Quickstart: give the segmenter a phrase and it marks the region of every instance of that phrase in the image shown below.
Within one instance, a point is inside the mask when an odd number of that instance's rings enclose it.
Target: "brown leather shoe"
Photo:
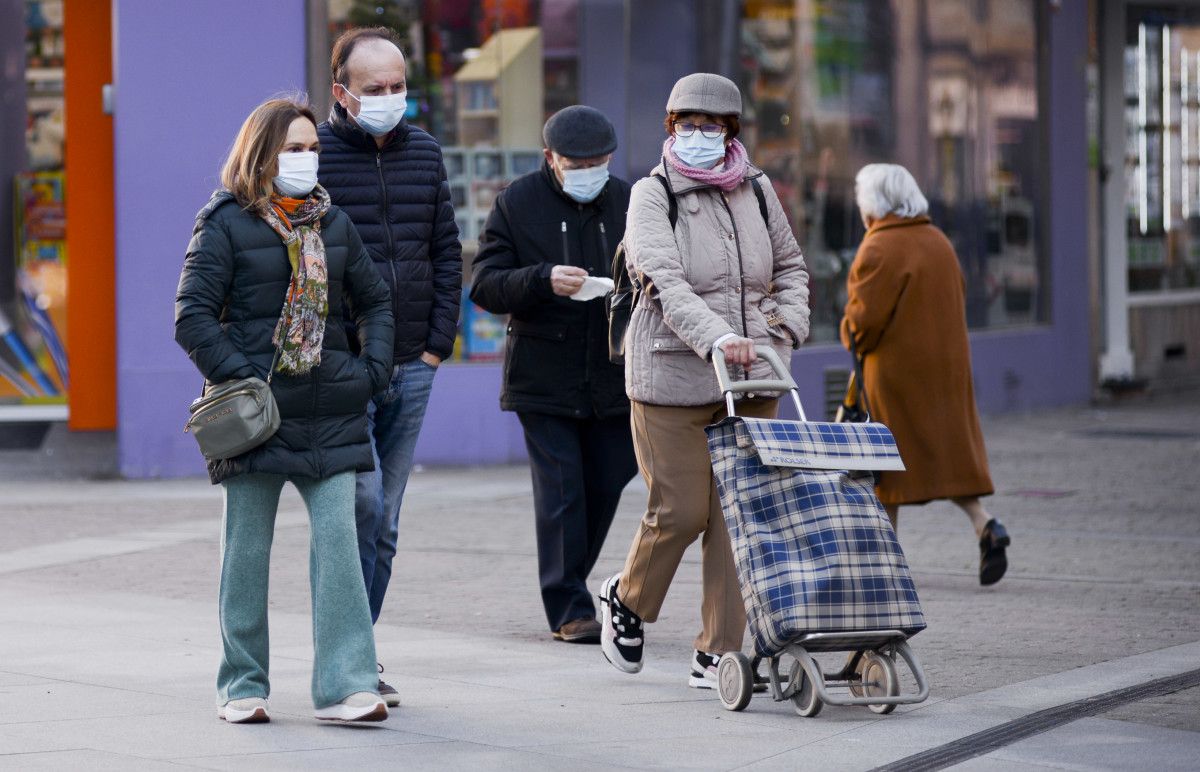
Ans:
[[[600,636],[601,626],[594,618],[588,617],[574,620],[562,625],[558,630],[553,632],[553,637],[557,640],[574,643],[596,644],[600,642]]]

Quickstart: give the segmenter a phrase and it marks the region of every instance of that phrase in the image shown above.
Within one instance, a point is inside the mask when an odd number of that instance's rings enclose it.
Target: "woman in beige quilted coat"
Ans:
[[[646,289],[634,309],[625,340],[626,380],[637,459],[649,491],[647,508],[622,571],[605,582],[602,591],[602,649],[607,659],[622,672],[637,673],[643,664],[643,622],[654,622],[686,548],[700,537],[702,553],[702,629],[695,639],[689,684],[698,688],[715,688],[716,663],[722,653],[741,649],[747,619],[711,468],[704,427],[727,415],[710,358],[719,347],[737,377],[769,378],[769,366],[755,356],[754,345],[772,345],[784,361],[807,337],[809,329],[808,287],[804,261],[779,200],[766,176],[748,161],[744,147],[737,140],[742,97],[734,82],[715,74],[696,73],[678,80],[668,100],[663,161],[633,187],[625,237],[627,267]],[[778,398],[742,398],[737,414],[773,418]]]

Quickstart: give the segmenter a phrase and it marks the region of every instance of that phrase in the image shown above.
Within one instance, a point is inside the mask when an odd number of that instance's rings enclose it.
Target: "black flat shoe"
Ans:
[[[980,584],[986,586],[994,584],[1002,578],[1007,569],[1006,548],[1010,545],[1011,541],[1004,526],[997,520],[992,518],[985,526],[979,542],[981,554],[980,565]]]

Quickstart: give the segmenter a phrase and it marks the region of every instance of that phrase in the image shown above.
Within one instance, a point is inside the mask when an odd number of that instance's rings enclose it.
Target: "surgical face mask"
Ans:
[[[689,137],[684,137],[676,134],[672,147],[672,151],[680,161],[689,166],[700,168],[709,169],[713,167],[725,157],[725,134],[714,138],[705,137],[701,131],[697,130]]]
[[[318,178],[318,153],[310,151],[286,152],[278,155],[278,173],[273,180],[275,188],[283,195],[295,198],[306,198],[316,185]]]
[[[407,90],[388,95],[358,97],[351,93],[343,84],[343,88],[349,96],[360,103],[360,111],[353,118],[365,131],[374,136],[382,136],[391,131],[402,119],[407,108]]]
[[[577,202],[586,203],[593,201],[605,187],[609,177],[608,162],[599,165],[581,169],[561,169],[563,180],[562,186],[564,193]]]

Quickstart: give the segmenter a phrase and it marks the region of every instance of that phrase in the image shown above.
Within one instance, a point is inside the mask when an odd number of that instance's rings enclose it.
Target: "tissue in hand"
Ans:
[[[587,276],[584,281],[583,285],[573,294],[569,296],[572,300],[581,301],[585,301],[597,298],[602,297],[612,291],[614,287],[614,283],[611,278],[603,277]]]

